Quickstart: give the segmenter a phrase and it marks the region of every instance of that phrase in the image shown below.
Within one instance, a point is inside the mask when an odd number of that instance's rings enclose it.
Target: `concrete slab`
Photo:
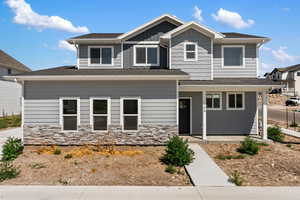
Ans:
[[[198,144],[191,143],[190,145],[189,143],[190,148],[195,152],[195,157],[194,161],[190,165],[186,166],[187,171],[189,174],[195,186],[234,186],[234,184],[233,184],[228,181],[229,177],[224,173],[210,157]]]

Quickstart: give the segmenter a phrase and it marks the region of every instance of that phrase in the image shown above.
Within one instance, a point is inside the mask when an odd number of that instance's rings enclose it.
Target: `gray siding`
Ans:
[[[5,81],[0,79],[0,116],[5,115],[20,114],[21,110],[21,103],[22,87],[21,85],[15,82],[9,81]]]
[[[236,68],[238,69],[230,68],[222,68],[222,52],[221,54],[222,49],[221,44],[214,44],[214,58],[213,63],[214,69],[213,67],[214,72],[213,73],[215,78],[226,77],[237,77],[241,78],[242,77],[257,77],[257,59],[256,44],[249,44],[245,45],[245,68]]]
[[[98,69],[105,68],[118,68],[122,67],[122,63],[121,59],[122,55],[121,50],[121,45],[119,44],[107,44],[103,45],[79,45],[79,61],[78,59],[79,63],[79,67],[85,68],[83,67],[89,67],[88,64],[88,47],[91,46],[113,46],[113,52],[114,50],[113,57],[113,66],[110,65],[106,66],[95,66],[100,68]]]
[[[177,26],[169,22],[165,21],[161,23],[139,34],[133,37],[128,39],[128,41],[159,41],[161,35],[170,31],[176,28],[177,28]]]
[[[257,130],[256,97],[256,92],[245,92],[245,110],[226,110],[226,92],[222,92],[222,110],[207,110],[207,135],[242,135],[257,134]],[[180,92],[180,97],[192,97],[192,135],[202,135],[202,92]]]
[[[134,65],[134,45],[132,44],[124,44],[123,47],[123,62],[124,68],[141,68],[141,66],[135,66]],[[150,68],[157,68],[166,69],[168,68],[167,57],[168,56],[167,49],[162,47],[160,47],[160,66],[147,67]],[[142,66],[144,69],[145,67]]]
[[[171,68],[176,69],[180,69],[190,74],[191,79],[196,80],[211,80],[211,70],[212,62],[211,64],[212,59],[211,40],[210,38],[198,32],[193,29],[190,29],[178,35],[171,39]],[[198,45],[198,61],[184,61],[184,42],[196,42]]]
[[[55,124],[59,123],[59,97],[80,97],[80,120],[82,124],[89,124],[89,97],[111,97],[111,118],[112,124],[120,124],[120,97],[125,97],[132,96],[141,98],[141,116],[142,124],[176,124],[176,81],[157,81],[153,82],[149,81],[114,81],[94,81],[76,82],[72,81],[64,82],[58,82],[36,81],[32,82],[25,82],[25,105],[24,120],[26,124]]]

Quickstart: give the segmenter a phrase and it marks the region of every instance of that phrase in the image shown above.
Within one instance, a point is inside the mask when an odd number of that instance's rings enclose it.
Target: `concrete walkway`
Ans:
[[[3,200],[80,200],[137,200],[144,200],[299,200],[300,194],[300,187],[170,187],[126,186],[122,187],[108,186],[53,186],[0,186],[0,199]]]
[[[10,137],[22,138],[22,129],[20,128],[11,128],[13,129],[8,129],[0,131],[0,156],[2,153],[2,147],[5,142],[9,136]],[[1,200],[1,197],[0,199]]]
[[[190,143],[189,145],[191,149],[195,152],[195,159],[190,165],[186,166],[186,168],[195,186],[233,186],[235,185],[229,182],[228,181],[229,177],[224,173],[210,157],[201,147],[200,145],[194,143]]]

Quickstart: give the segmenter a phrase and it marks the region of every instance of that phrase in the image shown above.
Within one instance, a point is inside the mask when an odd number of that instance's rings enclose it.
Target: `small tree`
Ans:
[[[178,136],[174,136],[167,142],[167,146],[165,152],[165,153],[161,159],[162,161],[163,162],[168,165],[172,165],[182,167],[189,164],[193,161],[194,157],[194,152],[188,147],[188,143],[187,140],[184,140]]]

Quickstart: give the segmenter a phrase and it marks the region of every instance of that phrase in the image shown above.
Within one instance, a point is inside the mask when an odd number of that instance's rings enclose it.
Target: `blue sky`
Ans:
[[[165,13],[172,14],[185,21],[195,20],[221,32],[238,32],[261,35],[272,38],[271,42],[267,43],[260,51],[261,55],[260,59],[263,72],[268,71],[275,67],[300,63],[300,28],[299,24],[300,16],[300,3],[295,0],[213,0],[189,0],[182,1],[168,0],[153,0],[149,1],[131,0],[124,1],[120,0],[110,1],[88,0],[3,0],[0,6],[0,25],[1,29],[0,48],[19,60],[34,70],[39,69],[76,63],[75,54],[71,47],[62,41],[67,38],[89,32],[126,32],[153,19]]]

